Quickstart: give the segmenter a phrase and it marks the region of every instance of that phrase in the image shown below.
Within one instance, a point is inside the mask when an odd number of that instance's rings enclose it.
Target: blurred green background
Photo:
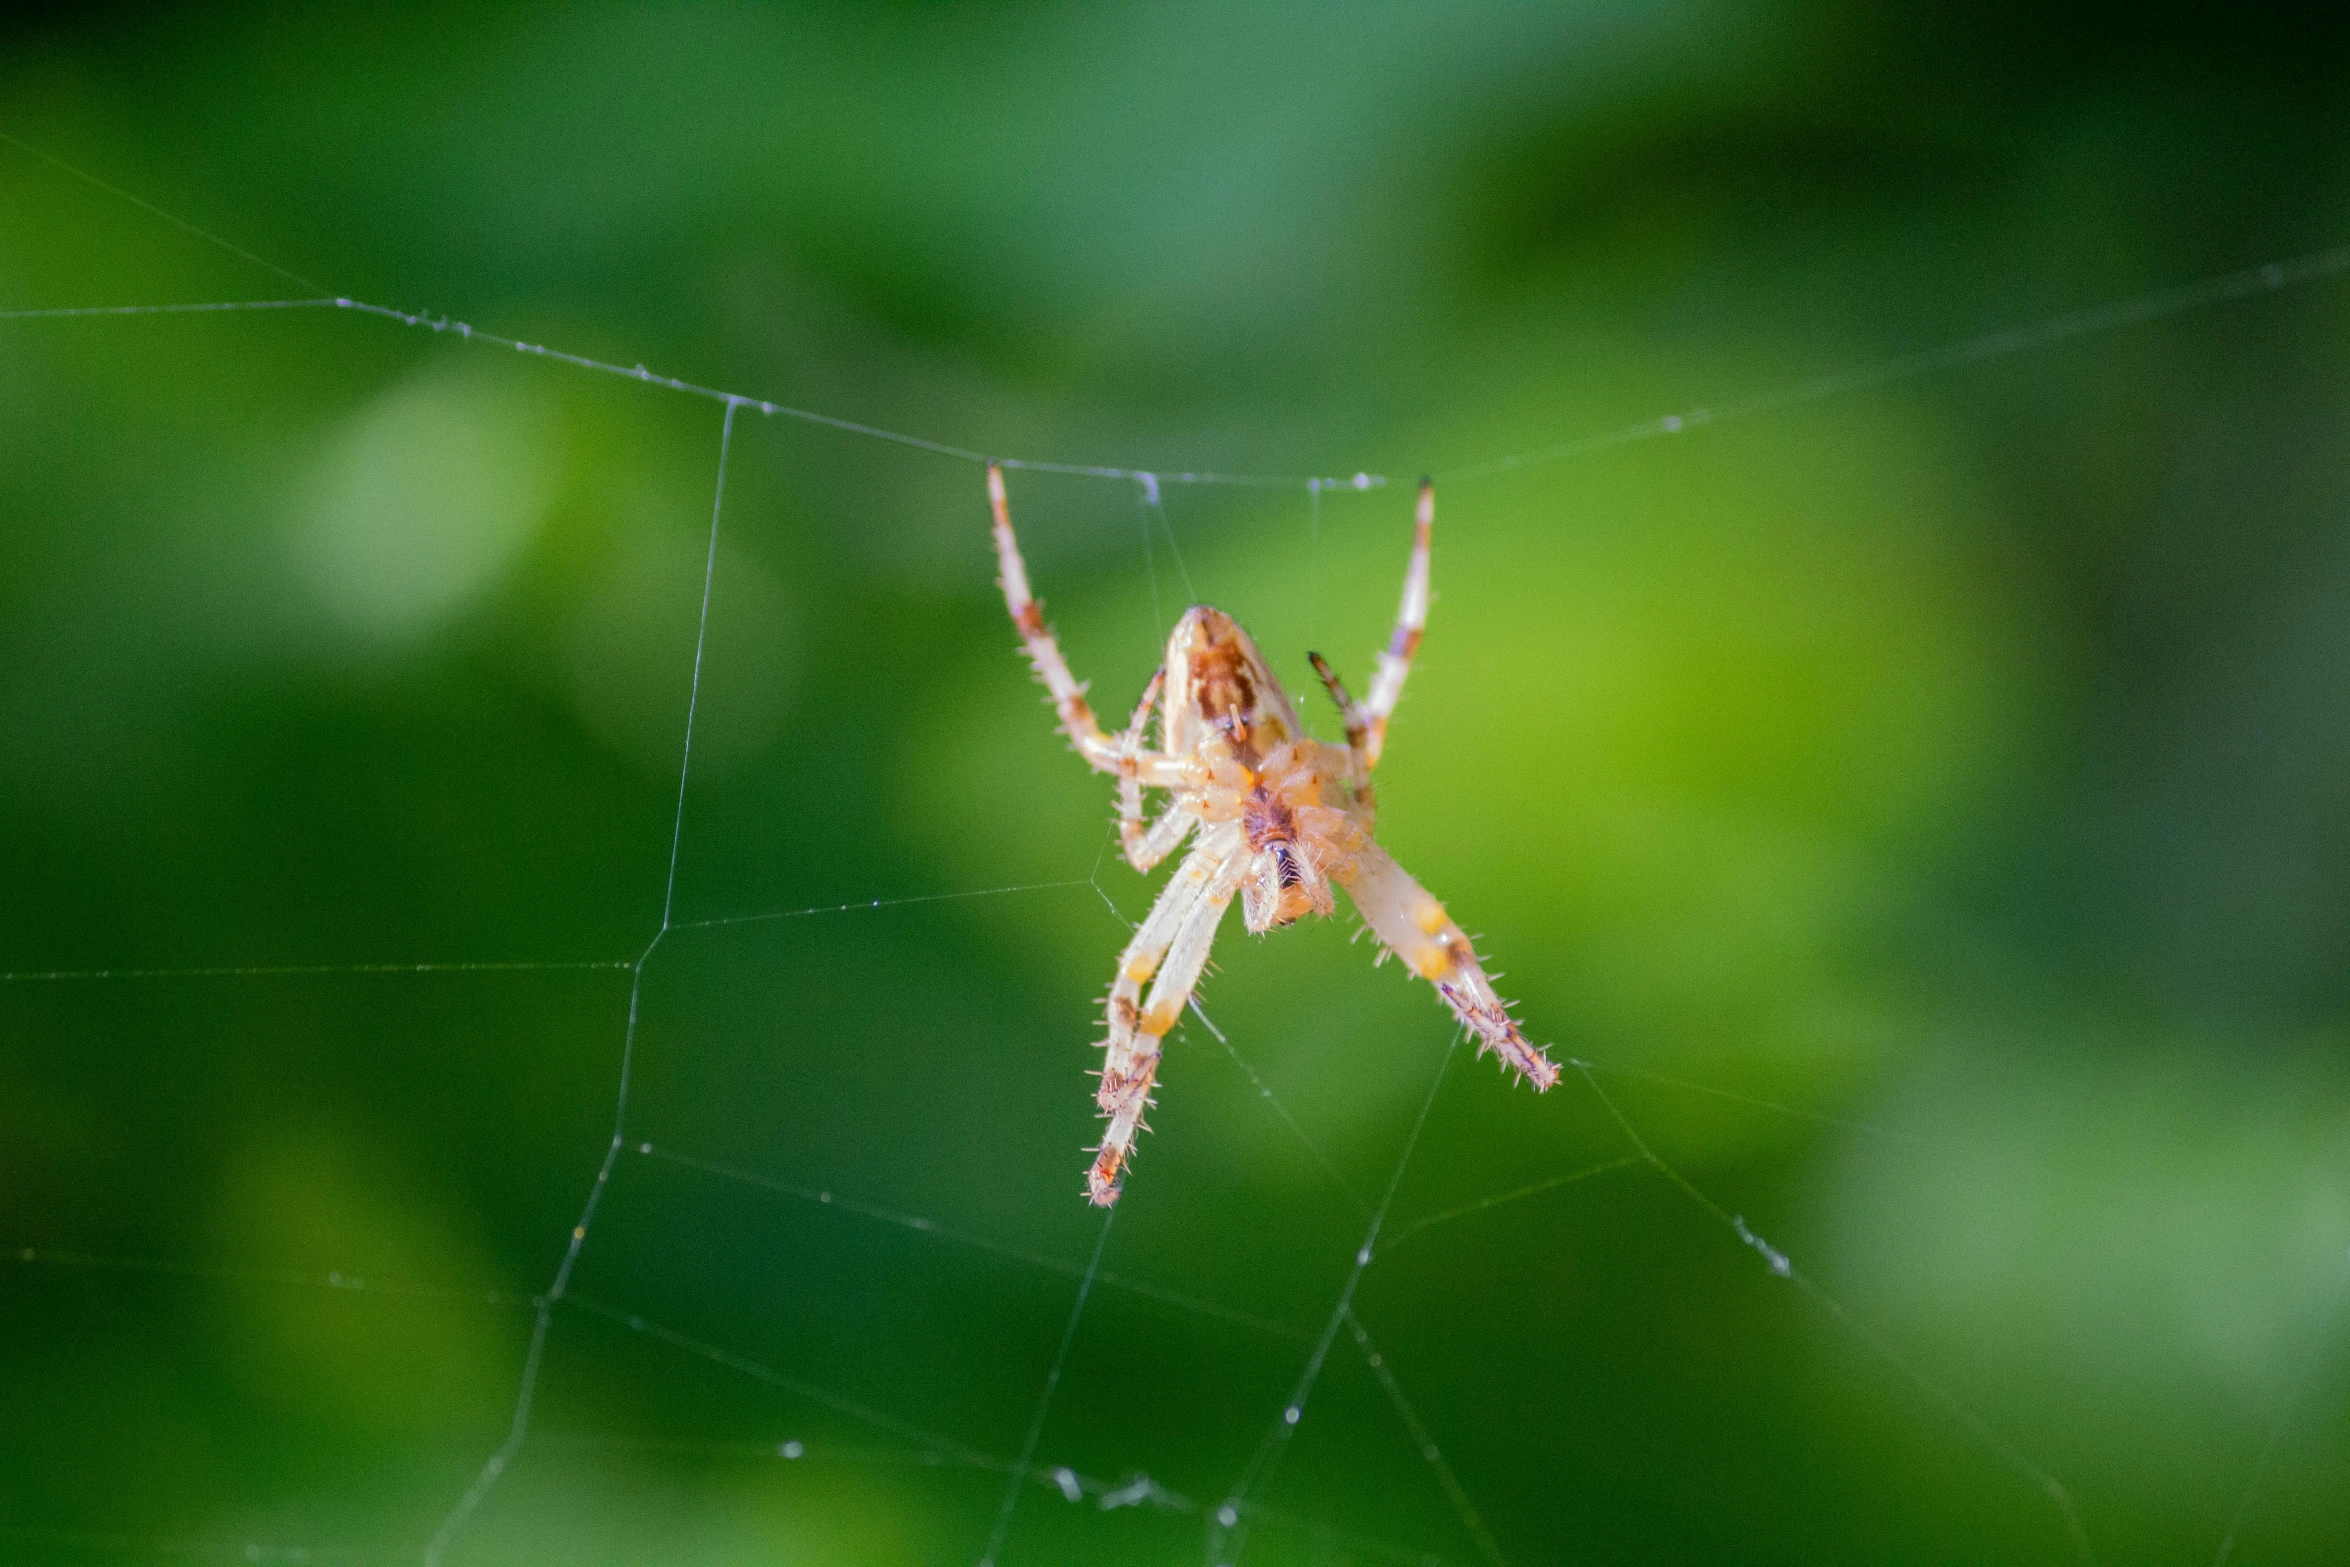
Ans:
[[[2106,1562],[2350,1557],[2350,421],[2350,281],[2324,281],[1441,488],[1434,621],[1381,771],[1382,837],[1481,937],[1535,1036],[1578,1058],[1669,1166],[1796,1261],[1807,1295],[1659,1172],[1636,1164],[1413,1228],[1631,1152],[1606,1103],[1575,1075],[1542,1100],[1453,1060],[1355,1301],[1360,1323],[1506,1561],[2072,1561],[2053,1474]],[[1317,646],[1361,685],[1394,609],[1410,480],[2350,240],[2350,42],[2340,27],[2142,7],[1975,6],[1967,20],[1855,3],[1574,7],[218,10],[14,24],[0,48],[0,129],[338,292],[989,452],[1145,468],[1395,476],[1371,492],[1166,486],[1163,527],[1128,481],[1013,475],[1027,558],[1081,677],[1122,714],[1192,594],[1236,612],[1294,683]],[[19,1560],[413,1559],[508,1429],[531,1322],[608,1137],[630,982],[618,968],[399,974],[352,964],[630,962],[660,924],[721,414],[712,404],[344,312],[0,321],[0,1242],[0,1549]],[[677,920],[833,910],[676,932],[645,966],[628,1145],[547,1340],[528,1441],[448,1561],[970,1563],[983,1547],[1099,1223],[1079,1198],[1099,991],[1153,888],[1108,854],[1110,791],[1066,754],[1003,623],[975,466],[780,419],[735,428],[675,890]],[[1231,921],[1203,1000],[1231,1043],[1185,1028],[1036,1454],[1139,1501],[1026,1489],[1001,1562],[1184,1562],[1290,1393],[1447,1047],[1442,1009],[1332,920],[1254,941]],[[1251,1563],[1488,1559],[1348,1333],[1251,1513]],[[25,152],[0,144],[0,310],[287,297],[287,282]],[[39,980],[48,971],[283,967],[342,972]]]

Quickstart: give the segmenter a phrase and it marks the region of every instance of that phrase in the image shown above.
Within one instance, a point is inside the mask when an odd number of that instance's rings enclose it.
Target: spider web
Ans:
[[[563,1465],[627,1457],[789,1465],[846,1476],[819,1494],[837,1510],[872,1504],[871,1475],[936,1475],[944,1537],[986,1566],[1061,1553],[1121,1559],[1188,1538],[1205,1562],[1526,1560],[1489,1516],[1503,1500],[1450,1450],[1509,1446],[1423,1407],[1455,1362],[1427,1333],[1428,1291],[1366,1306],[1362,1287],[1428,1255],[1427,1239],[1644,1177],[1668,1200],[1652,1212],[1619,1194],[1620,1222],[1693,1225],[1713,1247],[1711,1286],[1784,1291],[1821,1334],[1818,1351],[1918,1416],[1926,1451],[2004,1472],[1983,1505],[2039,1517],[2056,1554],[2096,1561],[2096,1543],[2068,1487],[2019,1437],[1912,1358],[1667,1151],[1638,1110],[1636,1091],[1706,1098],[1872,1140],[1915,1134],[1573,1052],[1570,1092],[1512,1117],[1552,1116],[1543,1175],[1466,1193],[1425,1175],[1431,1140],[1459,1150],[1494,1119],[1494,1095],[1435,1021],[1375,1044],[1409,1062],[1380,1107],[1378,1135],[1334,1145],[1332,1126],[1257,1061],[1265,1029],[1230,1035],[1197,1006],[1179,1042],[1191,1071],[1170,1093],[1207,1094],[1200,1063],[1221,1058],[1233,1071],[1221,1088],[1306,1177],[1299,1197],[1331,1242],[1318,1254],[1195,1267],[1246,1236],[1153,1204],[1156,1192],[1208,1176],[1209,1150],[1154,1138],[1120,1208],[1096,1216],[1065,1199],[1032,1240],[988,1230],[939,1164],[896,1179],[837,1124],[898,1085],[920,1115],[946,1115],[988,1063],[938,1049],[908,1083],[902,1067],[846,1076],[814,1111],[790,1106],[792,1058],[743,1083],[741,1048],[696,1051],[752,1013],[790,1012],[801,1048],[852,1051],[862,995],[826,970],[840,938],[791,935],[895,919],[894,951],[917,955],[927,920],[951,909],[1048,900],[1098,906],[1104,955],[1135,918],[1136,884],[1106,876],[1107,839],[1084,873],[965,890],[935,888],[781,909],[708,912],[691,872],[727,851],[697,837],[695,750],[730,527],[741,525],[743,449],[756,430],[793,424],[967,466],[992,461],[1041,481],[1131,487],[1149,609],[1162,638],[1175,591],[1199,599],[1167,490],[1292,490],[1309,540],[1306,627],[1330,609],[1321,577],[1334,499],[1379,495],[1383,478],[1170,472],[993,454],[736,393],[415,312],[336,295],[76,169],[65,171],[305,288],[317,297],[0,311],[5,323],[313,312],[409,329],[714,405],[705,533],[671,805],[649,939],[631,956],[23,968],[0,976],[17,993],[139,995],[214,982],[586,986],[573,1016],[607,1023],[573,1068],[608,1090],[609,1135],[582,1155],[554,1269],[535,1290],[33,1246],[7,1254],[29,1276],[194,1279],[252,1290],[462,1308],[498,1322],[517,1350],[511,1405],[425,1539],[339,1544],[174,1539],[0,1523],[27,1547],[269,1561],[448,1560],[522,1546],[495,1526],[502,1502],[530,1515]],[[2349,248],[2277,261],[1835,375],[1439,472],[1447,497],[1466,484],[1704,430],[2350,272]],[[1131,1390],[1138,1356],[1167,1345],[1229,1392],[1230,1463],[1207,1487],[1089,1454],[1150,1448],[1106,1439],[1149,1418]],[[598,1432],[598,1398],[559,1396],[635,1352],[672,1378],[694,1367],[731,1384],[772,1438],[620,1440]],[[902,1301],[984,1276],[1003,1304],[985,1341],[922,1345],[881,1379],[841,1362],[809,1293],[848,1292],[903,1332],[925,1320]],[[1330,1473],[1366,1463],[1423,1495],[1390,1510],[1327,1504]],[[2216,1556],[2228,1559],[2296,1422],[2288,1402],[2248,1470]],[[968,1026],[935,991],[904,998],[895,1038]],[[957,1150],[1035,1137],[1034,1125],[998,1098]],[[2311,1315],[2305,1388],[2318,1385],[2349,1279]],[[1336,1433],[1304,1482],[1284,1488],[1296,1446],[1326,1428]],[[972,1384],[1018,1383],[1016,1419]],[[797,1124],[810,1137],[744,1135],[769,1120]],[[1497,1324],[1500,1360],[1533,1351]],[[1468,1310],[1511,1309],[1470,1283]],[[1347,548],[1376,531],[1357,513]]]

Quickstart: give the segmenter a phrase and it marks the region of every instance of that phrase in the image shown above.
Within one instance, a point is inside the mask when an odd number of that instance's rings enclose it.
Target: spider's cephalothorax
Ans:
[[[1087,1181],[1092,1202],[1113,1204],[1155,1083],[1161,1044],[1199,981],[1217,925],[1235,895],[1251,933],[1334,911],[1333,884],[1345,890],[1380,943],[1432,984],[1465,1026],[1539,1091],[1555,1084],[1559,1069],[1519,1031],[1457,924],[1373,839],[1372,773],[1425,623],[1434,494],[1422,483],[1416,536],[1397,625],[1365,703],[1355,703],[1320,655],[1308,655],[1342,714],[1347,745],[1329,746],[1304,734],[1295,709],[1248,635],[1229,616],[1204,604],[1187,610],[1169,637],[1166,657],[1122,734],[1102,731],[1032,597],[1011,528],[1002,472],[991,465],[988,480],[1003,592],[1032,662],[1078,752],[1090,765],[1119,779],[1119,824],[1124,856],[1147,872],[1196,832],[1193,847],[1120,958],[1107,1003],[1108,1036],[1097,1101],[1109,1123]],[[1154,823],[1144,817],[1144,789],[1165,790],[1167,805]],[[1144,749],[1146,727],[1163,694],[1159,750]]]

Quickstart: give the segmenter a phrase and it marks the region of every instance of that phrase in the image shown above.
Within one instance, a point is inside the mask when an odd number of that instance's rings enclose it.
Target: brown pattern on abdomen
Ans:
[[[1191,697],[1204,721],[1227,734],[1244,761],[1253,760],[1254,748],[1250,736],[1257,717],[1258,694],[1242,651],[1234,637],[1223,635],[1210,639],[1192,653],[1189,671]]]

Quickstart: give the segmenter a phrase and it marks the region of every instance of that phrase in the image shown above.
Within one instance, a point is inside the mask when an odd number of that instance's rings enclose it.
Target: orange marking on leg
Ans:
[[[1106,1208],[1115,1204],[1119,1195],[1118,1177],[1124,1162],[1123,1156],[1113,1150],[1105,1148],[1100,1150],[1096,1162],[1088,1171],[1087,1196],[1092,1205]]]

